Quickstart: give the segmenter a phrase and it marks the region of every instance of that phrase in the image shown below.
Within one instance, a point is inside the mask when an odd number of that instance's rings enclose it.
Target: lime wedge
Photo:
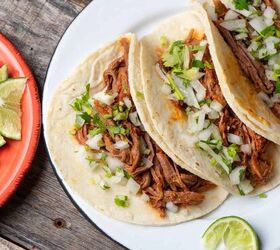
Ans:
[[[2,147],[6,142],[4,138],[0,135],[0,147]]]
[[[0,83],[7,80],[8,78],[8,69],[7,65],[3,65],[0,69]]]
[[[209,250],[213,250],[217,249],[220,245],[224,245],[225,249],[231,250],[235,249],[242,250],[259,250],[259,243],[257,235],[253,228],[243,219],[239,217],[233,216],[227,216],[229,217],[224,217],[217,220],[210,225],[202,236],[205,249]]]
[[[14,79],[9,79],[5,81],[0,84],[0,134],[5,137],[12,139],[19,140],[21,139],[21,100],[27,79],[28,78],[12,78]]]

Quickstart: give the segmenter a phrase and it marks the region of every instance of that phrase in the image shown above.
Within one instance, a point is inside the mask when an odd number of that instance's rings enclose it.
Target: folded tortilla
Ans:
[[[224,83],[221,86],[224,93],[227,93],[226,97],[228,102],[242,121],[249,127],[264,137],[280,145],[280,120],[265,101],[268,96],[261,97],[256,89],[251,78],[242,70],[240,62],[238,62],[236,55],[229,46],[224,46],[225,42],[219,31],[210,18],[205,16],[205,12],[201,11],[201,15],[204,16],[205,21],[204,25],[206,30],[209,31],[209,36],[212,38],[213,50],[216,55],[216,58],[220,65],[217,69],[219,72],[220,81]],[[200,0],[205,9],[211,12],[215,11],[214,0]],[[272,1],[279,14],[280,5],[280,1]],[[226,5],[230,4],[232,0],[222,0],[221,2]]]
[[[163,142],[161,138],[155,129],[148,113],[145,103],[139,94],[142,89],[139,59],[139,49],[136,37],[132,34],[127,34],[122,36],[92,53],[88,58],[77,67],[73,74],[60,84],[54,94],[49,109],[46,130],[46,140],[52,160],[63,177],[63,181],[67,183],[75,193],[91,206],[100,212],[110,217],[127,222],[146,225],[162,225],[175,224],[196,218],[206,214],[219,206],[227,198],[227,192],[220,187],[216,187],[204,193],[205,199],[199,204],[182,207],[176,212],[166,211],[165,217],[160,217],[158,211],[151,207],[149,203],[139,194],[135,195],[130,193],[127,186],[119,183],[110,183],[110,188],[106,190],[101,189],[97,182],[100,178],[104,176],[104,170],[98,166],[92,170],[86,158],[90,155],[95,154],[90,150],[85,150],[85,147],[80,144],[73,135],[73,124],[75,123],[76,115],[71,106],[77,97],[81,96],[85,92],[86,84],[90,83],[90,94],[93,96],[104,91],[104,85],[103,72],[107,69],[111,62],[122,56],[123,50],[120,41],[124,38],[130,40],[128,59],[129,85],[133,102],[136,107],[136,110],[145,129],[159,147],[173,159],[174,163],[184,166],[188,169],[188,165],[182,162],[167,146],[167,142]],[[127,195],[129,198],[129,206],[125,207],[117,206],[114,201],[117,195]],[[104,180],[109,183],[109,179],[104,178]]]
[[[269,111],[263,103],[255,96],[252,88],[246,84],[246,79],[242,76],[237,63],[229,48],[216,32],[209,21],[205,11],[200,5],[196,4],[190,7],[191,10],[172,17],[160,24],[155,31],[144,37],[141,41],[140,59],[142,75],[143,92],[149,113],[154,127],[162,139],[179,159],[183,161],[196,174],[211,181],[224,188],[231,193],[240,195],[240,190],[237,185],[233,185],[228,175],[221,173],[221,166],[215,167],[211,163],[211,158],[208,153],[195,145],[198,136],[188,132],[188,116],[183,109],[178,109],[174,103],[174,93],[169,97],[162,91],[162,87],[167,80],[163,80],[156,68],[158,63],[158,50],[162,45],[161,37],[165,37],[169,41],[184,41],[190,32],[194,29],[196,33],[204,34],[208,43],[211,57],[222,93],[228,105],[235,115],[247,129],[250,127],[252,119],[248,117],[248,110],[252,111],[252,114],[256,114],[252,106],[256,105],[259,112],[259,116],[254,116],[260,128],[264,120],[269,117],[268,113]],[[264,184],[255,186],[250,195],[258,194],[269,190],[279,184],[280,178],[280,165],[278,157],[280,151],[280,147],[270,141],[263,155],[273,167],[268,181]],[[278,122],[272,117],[270,129],[276,134]],[[259,129],[253,129],[262,136],[267,133],[261,133]],[[234,85],[239,78],[240,85]],[[244,106],[247,112],[242,112]],[[240,93],[239,97],[236,92]]]

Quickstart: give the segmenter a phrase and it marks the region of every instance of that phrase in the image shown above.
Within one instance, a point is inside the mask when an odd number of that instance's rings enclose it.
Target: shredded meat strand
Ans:
[[[117,135],[113,136],[106,132],[103,133],[104,147],[99,150],[119,159],[125,164],[124,168],[135,180],[140,186],[142,191],[150,197],[149,204],[158,211],[160,216],[164,217],[166,213],[166,202],[171,201],[178,205],[185,207],[191,205],[196,205],[200,203],[204,200],[204,195],[200,192],[205,192],[214,188],[216,186],[209,182],[201,179],[176,165],[157,145],[148,134],[128,121],[125,121],[120,124],[125,128],[129,130],[129,135]],[[112,113],[113,106],[123,100],[125,96],[130,97],[128,78],[128,64],[129,42],[127,39],[122,39],[120,43],[123,49],[123,55],[110,63],[103,75],[103,80],[106,87],[106,92],[112,94],[116,93],[118,94],[114,101],[111,105],[104,105],[98,101],[94,100],[94,105],[98,113],[102,116]],[[88,133],[89,125],[85,125],[76,132],[76,139],[80,144],[85,145]],[[114,143],[120,140],[127,140],[129,144],[129,148],[121,150],[115,148]],[[148,150],[148,154],[141,153],[141,137],[144,142]],[[105,121],[107,125],[119,124],[111,119]],[[132,107],[131,112],[135,112],[135,107]]]

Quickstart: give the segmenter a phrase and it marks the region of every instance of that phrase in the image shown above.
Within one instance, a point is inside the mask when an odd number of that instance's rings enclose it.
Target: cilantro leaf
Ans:
[[[235,8],[239,10],[245,10],[243,9],[249,10],[249,5],[248,0],[234,0]]]
[[[184,49],[185,45],[184,45],[183,41],[179,40],[174,42],[173,42],[169,50],[165,53],[164,53],[162,58],[165,67],[177,67],[182,68],[184,61]]]
[[[125,208],[129,206],[128,197],[129,196],[123,195],[116,195],[114,201],[117,206],[123,207]]]
[[[204,68],[204,63],[200,60],[196,60],[195,58],[192,62],[192,67],[200,68]]]
[[[275,84],[275,93],[280,93],[280,81],[277,81]]]

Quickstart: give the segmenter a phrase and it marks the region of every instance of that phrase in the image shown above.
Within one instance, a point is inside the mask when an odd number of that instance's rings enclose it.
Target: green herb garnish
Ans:
[[[118,126],[108,126],[107,129],[112,137],[113,137],[118,134],[127,135],[129,134],[129,129],[127,129],[123,127],[120,125]]]
[[[169,83],[170,86],[174,92],[175,95],[177,99],[183,101],[185,98],[183,94],[176,84],[174,80],[170,74],[165,75],[167,76]]]
[[[248,0],[233,0],[234,4],[235,4],[235,8],[239,10],[245,10],[243,9],[249,10],[249,5]]]
[[[277,81],[275,84],[275,93],[280,93],[280,81]]]
[[[129,206],[128,196],[124,195],[116,195],[114,201],[116,205],[121,207],[125,208]]]
[[[184,61],[184,50],[185,44],[180,40],[173,42],[169,50],[165,53],[164,53],[162,57],[163,61],[165,67],[175,67],[182,68]]]
[[[234,158],[237,154],[238,150],[238,146],[236,144],[232,144],[228,147],[227,151],[228,155],[232,158]]]
[[[199,68],[204,68],[204,63],[200,60],[196,60],[195,58],[192,62],[192,67]]]
[[[266,198],[267,198],[267,194],[263,193],[262,193],[258,195],[258,197],[263,199]]]

